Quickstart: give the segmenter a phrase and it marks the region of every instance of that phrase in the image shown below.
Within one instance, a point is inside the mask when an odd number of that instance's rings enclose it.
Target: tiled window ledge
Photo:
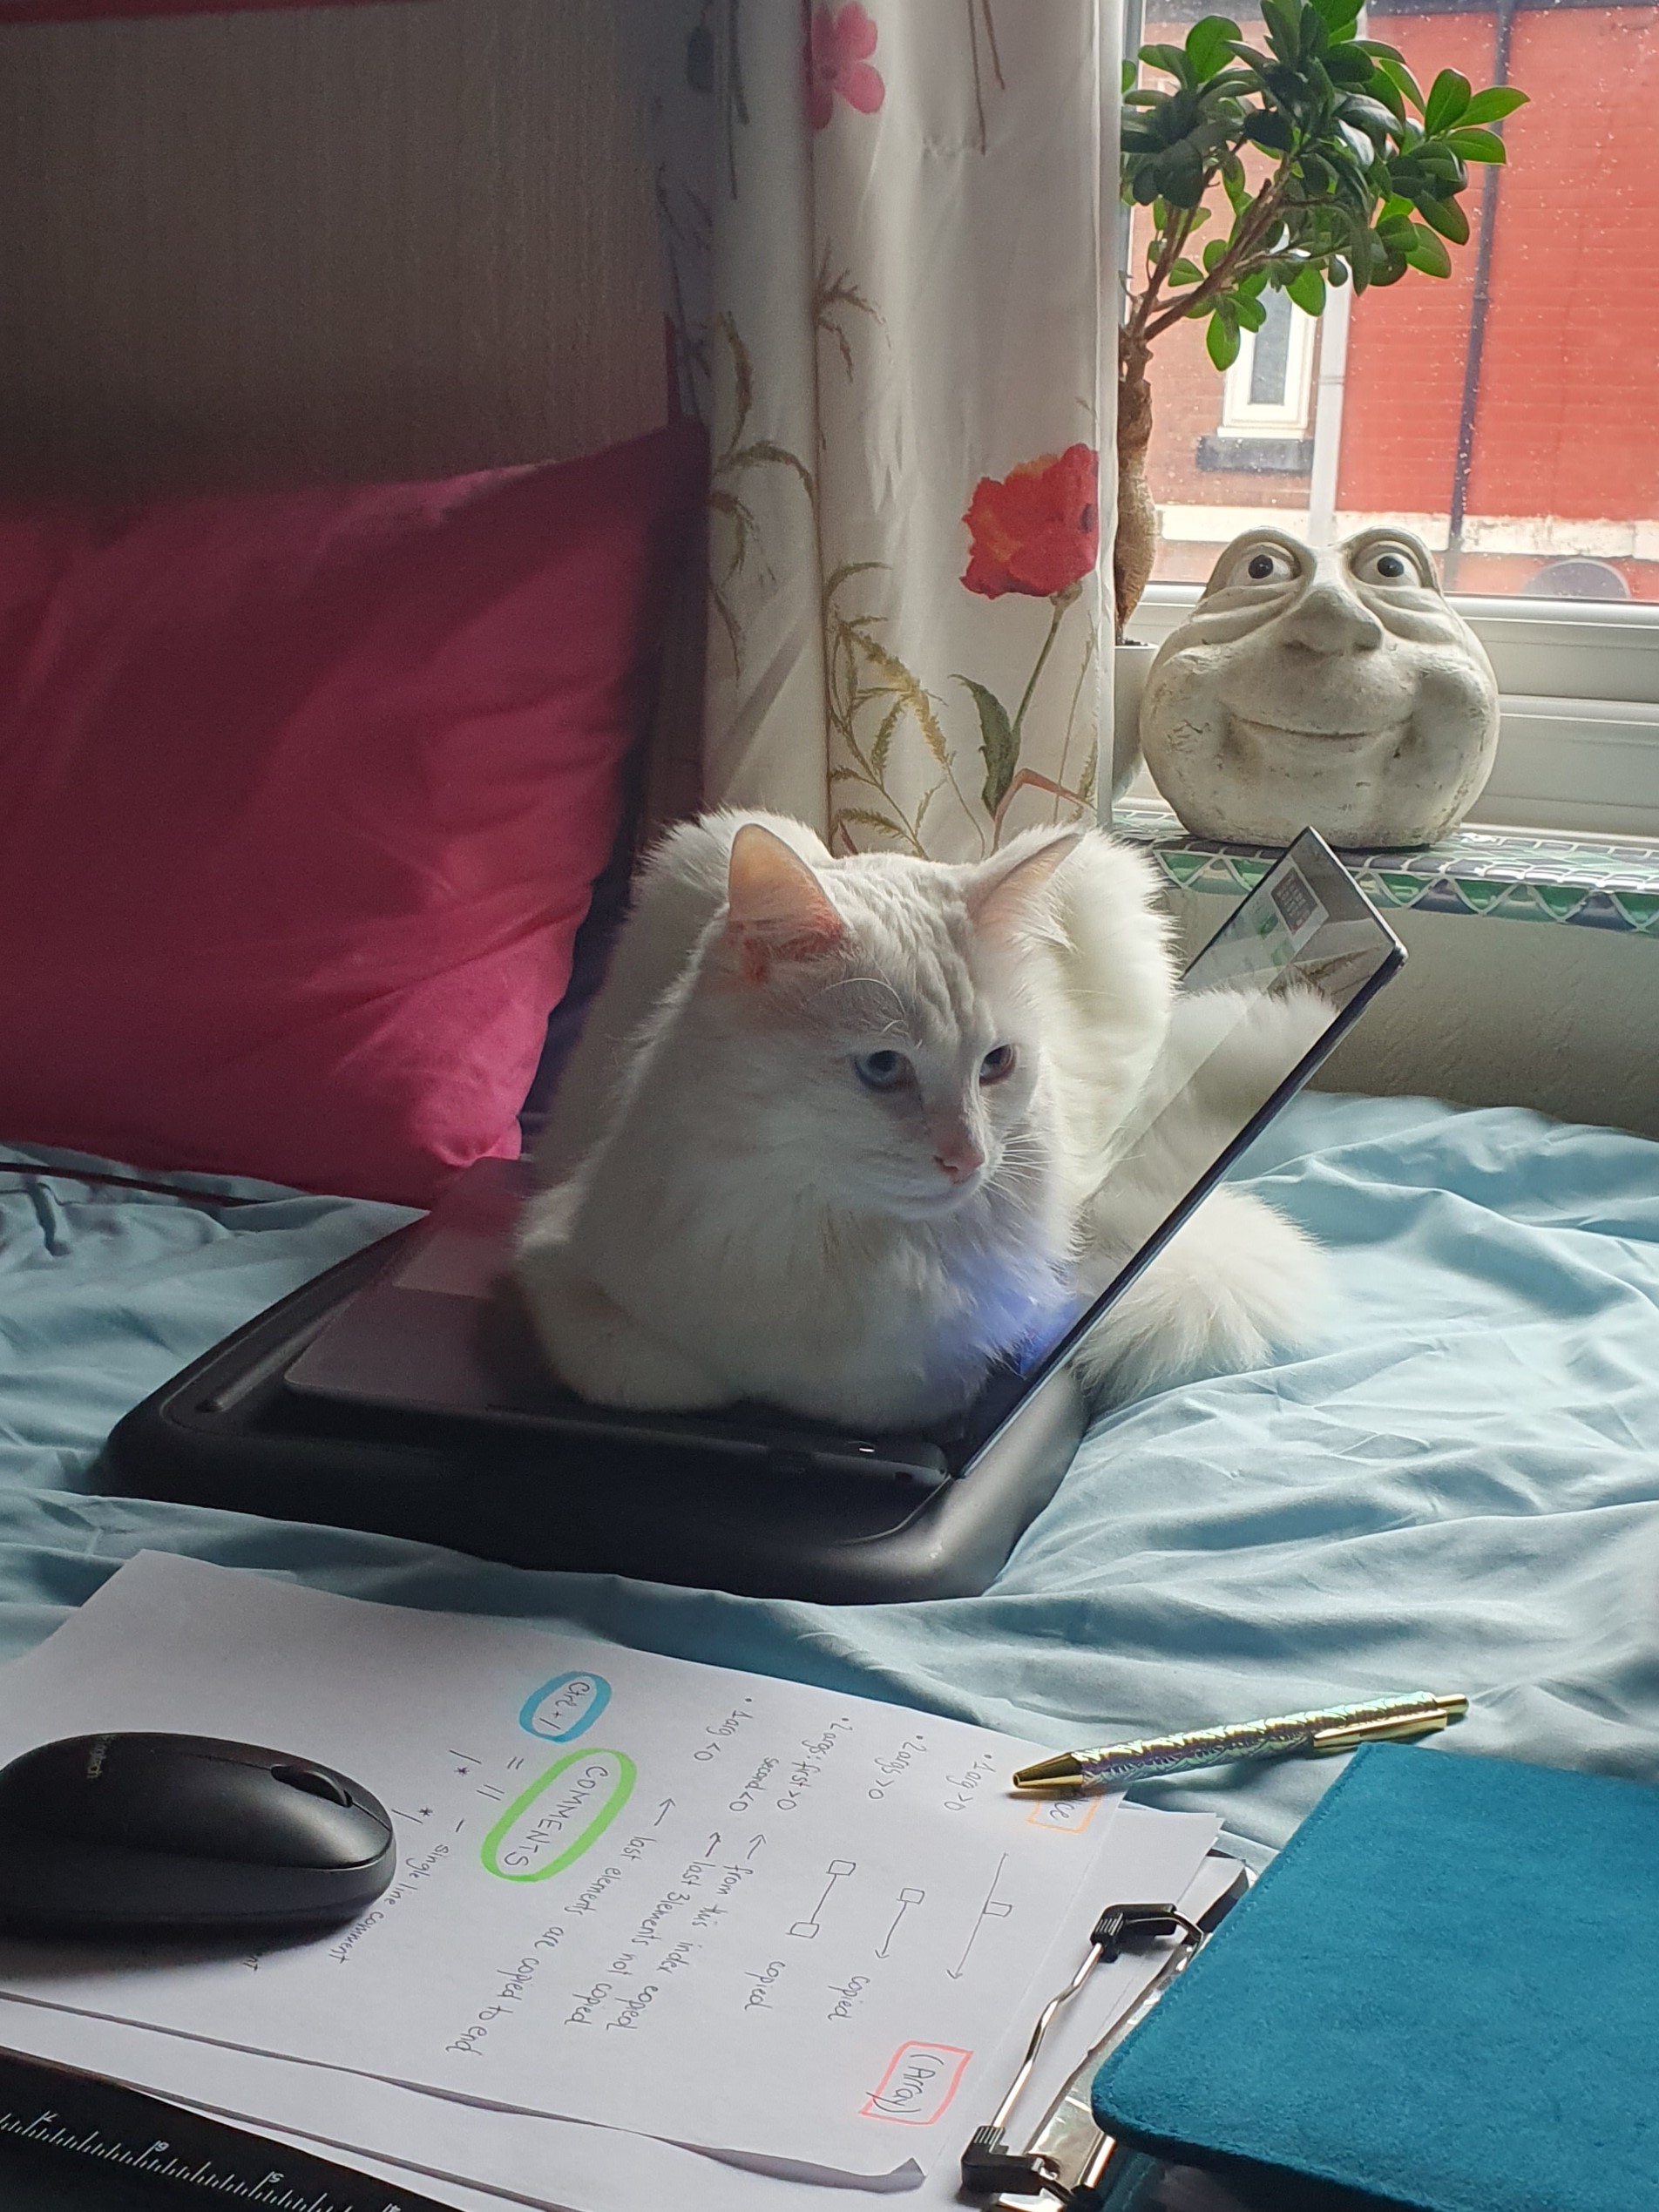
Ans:
[[[1465,828],[1439,845],[1423,849],[1341,856],[1369,896],[1381,907],[1585,926],[1659,937],[1659,845],[1540,831]],[[1168,806],[1133,796],[1115,802],[1113,826],[1120,835],[1148,848],[1168,882],[1181,889],[1237,897],[1255,886],[1278,856],[1276,849],[1218,843],[1188,835]]]

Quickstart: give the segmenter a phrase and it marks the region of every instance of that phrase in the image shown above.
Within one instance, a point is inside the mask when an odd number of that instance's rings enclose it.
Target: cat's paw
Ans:
[[[1092,1396],[1118,1403],[1208,1376],[1243,1371],[1270,1364],[1275,1355],[1305,1348],[1317,1340],[1328,1300],[1327,1267],[1320,1247],[1271,1207],[1250,1194],[1223,1186],[1211,1194],[1115,1305],[1079,1354],[1079,1372]]]
[[[649,1333],[580,1270],[560,1238],[529,1235],[522,1241],[514,1272],[543,1354],[559,1381],[595,1404],[641,1410],[702,1410],[729,1404],[737,1394],[729,1385],[683,1352]]]

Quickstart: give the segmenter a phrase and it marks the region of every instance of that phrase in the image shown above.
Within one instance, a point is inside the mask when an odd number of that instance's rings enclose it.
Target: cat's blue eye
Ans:
[[[854,1071],[861,1083],[872,1090],[889,1091],[900,1087],[911,1078],[911,1062],[902,1054],[891,1050],[880,1050],[854,1057],[853,1063]]]
[[[1012,1045],[1003,1045],[992,1049],[982,1060],[979,1074],[981,1084],[992,1084],[1000,1081],[1012,1073],[1017,1063],[1017,1050]]]

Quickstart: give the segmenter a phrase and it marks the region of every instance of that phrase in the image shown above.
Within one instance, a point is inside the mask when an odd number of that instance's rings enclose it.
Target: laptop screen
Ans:
[[[1236,909],[1186,970],[1175,1003],[1169,1036],[1147,1089],[1114,1141],[1113,1157],[1092,1210],[1091,1240],[1100,1256],[1091,1280],[1047,1331],[992,1377],[962,1425],[957,1444],[971,1456],[1044,1378],[1075,1355],[1118,1298],[1221,1175],[1311,1075],[1378,987],[1404,960],[1403,948],[1322,839],[1305,832]]]

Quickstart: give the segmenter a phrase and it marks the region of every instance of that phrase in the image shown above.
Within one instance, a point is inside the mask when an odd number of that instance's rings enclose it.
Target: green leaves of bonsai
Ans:
[[[1175,319],[1205,319],[1209,358],[1223,369],[1238,356],[1242,331],[1261,327],[1264,290],[1283,291],[1309,315],[1322,313],[1331,285],[1390,285],[1412,269],[1436,278],[1451,274],[1450,247],[1467,243],[1471,225],[1459,202],[1473,165],[1504,160],[1503,139],[1491,127],[1525,104],[1527,95],[1508,86],[1476,91],[1458,71],[1442,70],[1425,96],[1397,49],[1358,36],[1353,0],[1261,0],[1266,49],[1249,44],[1232,18],[1209,15],[1192,25],[1182,44],[1153,44],[1141,49],[1141,64],[1174,82],[1168,88],[1136,85],[1134,64],[1126,64],[1121,146],[1122,196],[1152,211],[1144,287],[1131,298],[1125,357],[1144,351]],[[1218,186],[1232,217],[1229,230],[1207,245],[1200,265],[1189,250]]]

